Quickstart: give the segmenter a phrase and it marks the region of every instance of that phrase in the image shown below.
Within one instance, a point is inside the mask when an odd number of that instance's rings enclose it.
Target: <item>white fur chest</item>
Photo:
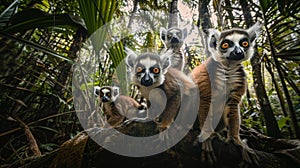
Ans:
[[[153,89],[157,87],[158,86],[152,86],[154,85],[147,87],[143,86],[139,86],[139,91],[140,91],[142,96],[148,100],[149,100],[149,95],[152,90]]]
[[[217,95],[222,94],[222,93],[226,95],[226,97],[229,97],[230,93],[238,87],[246,87],[246,78],[245,73],[242,66],[240,65],[239,65],[232,68],[231,67],[227,68],[224,68],[220,66],[217,69],[215,76],[215,83],[212,83],[213,88],[212,92],[216,93],[214,94],[212,95]]]

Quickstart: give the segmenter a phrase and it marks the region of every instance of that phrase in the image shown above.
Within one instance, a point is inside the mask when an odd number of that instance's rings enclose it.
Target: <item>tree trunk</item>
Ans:
[[[292,127],[295,133],[296,138],[300,139],[300,135],[298,123],[296,113],[295,115],[295,111],[293,107],[293,103],[292,103],[290,95],[285,82],[281,67],[280,68],[279,62],[277,57],[276,56],[274,47],[273,49],[273,44],[271,40],[269,31],[267,30],[266,30],[268,35],[271,48],[272,58],[273,56],[274,60],[275,66],[279,75],[279,76],[282,86],[287,103],[290,114],[290,117],[292,121]]]
[[[272,41],[270,32],[268,28],[266,30],[269,43],[271,51],[271,55],[274,60],[274,63],[282,85],[283,90],[287,103],[290,114],[290,117],[292,121],[292,127],[294,131],[296,138],[300,139],[300,132],[298,124],[297,117],[294,110],[290,95],[285,82],[281,66],[280,65],[278,58],[276,56],[276,52]],[[268,21],[265,19],[265,24],[268,25]],[[266,18],[264,13],[263,15],[264,17],[265,18]]]
[[[218,139],[212,139],[213,151],[217,158],[217,163],[211,165],[205,162],[201,161],[201,144],[198,146],[193,146],[193,142],[199,133],[199,130],[192,130],[177,144],[164,152],[150,156],[144,157],[134,157],[122,156],[109,151],[95,143],[91,138],[90,140],[86,132],[82,132],[73,138],[65,142],[59,149],[40,157],[30,158],[18,161],[8,166],[13,167],[28,167],[32,168],[49,167],[76,167],[115,167],[119,166],[126,167],[163,167],[209,167],[239,167],[243,164],[249,167],[285,168],[286,167],[300,167],[300,141],[296,141],[270,138],[253,130],[242,127],[241,131],[241,138],[244,139],[246,138],[249,145],[254,151],[258,157],[259,166],[242,162],[243,158],[241,154],[241,148],[232,143],[227,144]],[[142,137],[146,134],[157,134],[156,125],[154,122],[140,123],[142,122],[132,122],[117,128],[118,131],[130,136]],[[107,134],[108,130],[102,130],[92,135],[90,131],[90,136],[104,138],[105,142],[102,146],[113,145],[118,136]]]
[[[197,27],[202,28],[204,30],[212,27],[212,25],[210,19],[210,15],[208,9],[208,5],[209,7],[210,0],[199,0],[199,5],[198,9],[199,15],[197,23]]]
[[[285,108],[284,97],[282,92],[279,87],[278,80],[277,82],[271,66],[270,60],[267,57],[266,60],[267,58],[266,66],[265,66],[267,70],[271,76],[272,81],[274,85],[277,95],[279,99],[280,105],[283,113],[285,117],[288,117],[288,114]],[[290,122],[288,121],[286,121],[287,128],[291,136],[293,135],[293,134],[292,130],[290,126]]]
[[[253,75],[254,87],[258,100],[259,104],[264,115],[267,131],[268,135],[272,137],[277,138],[281,137],[281,134],[275,117],[272,109],[267,95],[266,92],[262,78],[261,70],[260,57],[258,54],[257,49],[256,50],[251,60],[251,64],[253,71]],[[248,5],[248,1],[241,0],[238,2],[240,2],[243,12],[245,20],[247,27],[249,27],[253,24],[253,20],[252,16],[250,12],[250,6]]]
[[[134,15],[136,13],[138,4],[139,2],[139,0],[134,0],[134,4],[133,11],[131,13],[129,22],[127,27],[130,29],[131,29],[132,19],[133,21]]]
[[[234,17],[232,10],[233,9],[229,9],[227,8],[226,10],[230,19],[231,27],[236,27],[236,24],[234,22],[235,15]],[[232,7],[231,1],[229,0],[225,0],[225,3],[227,7]]]
[[[170,12],[169,15],[169,21],[168,28],[176,27],[180,26],[178,24],[179,15],[178,4],[178,0],[172,0],[170,4],[169,5]]]
[[[212,27],[212,25],[210,21],[210,15],[208,9],[208,5],[209,7],[210,0],[199,0],[199,4],[198,9],[199,14],[197,23],[197,27],[205,31],[206,30]],[[204,32],[201,36],[201,40],[204,45],[205,49],[205,53],[207,58],[211,55],[210,54],[208,50],[208,45],[207,38],[205,33]]]

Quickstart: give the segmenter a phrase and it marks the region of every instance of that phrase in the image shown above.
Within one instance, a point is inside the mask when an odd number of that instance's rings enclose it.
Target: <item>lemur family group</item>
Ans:
[[[132,84],[136,86],[146,103],[141,104],[131,97],[123,95],[119,95],[118,87],[110,86],[95,87],[95,93],[102,104],[102,110],[107,119],[106,128],[115,127],[123,123],[125,119],[132,118],[149,118],[149,114],[144,114],[148,109],[165,101],[159,100],[166,97],[165,108],[161,114],[153,119],[157,124],[157,129],[161,132],[170,127],[177,115],[182,105],[182,97],[194,95],[196,89],[199,96],[199,104],[197,108],[199,127],[201,132],[196,141],[201,142],[201,149],[204,160],[217,160],[213,153],[212,139],[217,137],[227,143],[232,142],[241,147],[244,161],[252,163],[256,163],[255,153],[245,142],[241,140],[239,135],[241,118],[240,119],[239,105],[247,87],[246,75],[242,63],[251,58],[255,51],[255,40],[259,35],[262,26],[259,22],[247,29],[234,28],[220,32],[218,29],[209,29],[205,31],[207,40],[207,49],[209,56],[203,63],[189,72],[187,67],[185,55],[180,51],[187,35],[186,29],[180,29],[175,27],[167,29],[163,28],[160,29],[160,36],[165,48],[160,54],[149,52],[138,54],[127,48],[125,49],[127,54],[126,61],[127,68],[130,73],[130,80]],[[158,88],[165,92],[165,97],[159,95],[151,99],[151,91]],[[219,134],[223,129],[227,129],[227,135]],[[188,114],[193,109],[185,108],[184,113]],[[212,123],[216,120],[218,121],[217,127]]]

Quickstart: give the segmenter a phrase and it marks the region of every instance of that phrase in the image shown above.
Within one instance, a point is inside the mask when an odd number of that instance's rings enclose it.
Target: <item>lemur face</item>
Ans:
[[[176,28],[174,27],[167,30],[166,29],[162,27],[161,29],[160,27],[160,37],[166,48],[180,48],[182,45],[184,41],[187,36],[187,29],[183,29]]]
[[[94,94],[97,96],[99,96],[100,101],[104,103],[110,102],[114,102],[115,100],[119,95],[119,89],[118,87],[102,86],[104,87],[95,86],[94,89]]]
[[[138,56],[131,51],[132,50],[127,49],[127,53],[128,55],[126,59],[126,62],[128,66],[131,73],[131,81],[136,85],[146,87],[156,87],[160,85],[164,82],[164,76],[171,64],[170,59],[170,57],[172,53],[172,51],[168,51],[165,55],[160,56],[156,54],[152,53],[144,53]]]
[[[221,59],[224,59],[240,61],[246,60],[253,55],[253,46],[250,41],[249,39],[249,35],[244,32],[239,32],[231,30],[233,31],[227,33],[231,33],[233,34],[229,35],[224,34],[227,32],[223,32],[221,35],[220,43],[217,45],[219,51],[222,56]],[[224,37],[224,38],[221,37],[225,36]]]
[[[248,59],[251,58],[254,53],[255,40],[259,33],[262,25],[256,24],[246,30],[236,28],[220,32],[217,30],[209,30],[210,35],[209,36],[209,50],[212,54],[212,57],[217,61],[222,62],[226,61],[239,63]]]

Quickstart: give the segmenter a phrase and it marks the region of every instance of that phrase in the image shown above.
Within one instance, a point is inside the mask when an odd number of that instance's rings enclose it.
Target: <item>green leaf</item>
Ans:
[[[90,83],[85,83],[80,85],[80,90],[86,90],[93,87],[94,86],[95,86],[99,83],[95,82],[88,82]]]
[[[52,132],[57,133],[58,133],[58,131],[52,128],[43,126],[38,126],[38,127]]]
[[[15,0],[11,5],[0,14],[0,28],[6,27],[9,22],[11,19],[13,15],[14,15],[18,8],[19,2],[19,0]]]
[[[283,59],[296,61],[300,61],[300,55],[292,55],[288,56],[277,56]]]
[[[115,0],[78,0],[80,13],[84,21],[88,31],[88,34],[93,36],[91,38],[94,49],[98,54],[100,50],[101,50],[107,37],[109,31],[109,27],[105,26],[108,22],[112,20],[113,15],[116,10],[117,6],[117,1]]]
[[[116,68],[123,60],[126,56],[124,50],[123,43],[121,42],[117,42],[119,43],[115,43],[109,50],[110,55],[113,62],[113,68]]]
[[[268,11],[270,4],[270,0],[260,0],[260,3],[263,13],[266,13]]]
[[[42,144],[38,147],[41,149],[45,149],[49,151],[51,151],[55,148],[58,148],[59,146],[59,145],[52,143],[48,143],[46,144]]]
[[[1,35],[6,38],[13,40],[25,45],[33,48],[39,51],[41,51],[45,53],[51,55],[49,56],[53,56],[57,58],[65,60],[71,63],[72,64],[76,63],[72,60],[66,57],[56,53],[53,51],[46,48],[45,47],[38,44],[36,44],[32,42],[25,39],[19,38],[6,33],[0,31],[0,35]]]
[[[278,57],[282,59],[297,61],[300,61],[300,49],[292,49],[294,50],[289,50],[283,51],[277,54],[276,53],[276,57]]]
[[[284,118],[280,118],[278,121],[279,130],[280,129],[282,129],[285,125],[286,127],[286,122],[291,120],[290,119],[289,117],[282,117]]]
[[[128,91],[128,89],[126,83],[126,76],[127,74],[125,62],[122,60],[124,60],[126,56],[124,51],[124,47],[122,42],[117,42],[119,43],[115,43],[109,50],[109,53],[110,57],[112,60],[113,64],[112,68],[116,69],[115,70],[116,75],[117,73],[118,80],[120,84],[120,89],[122,93],[127,93]]]
[[[285,16],[286,14],[286,8],[287,10],[286,4],[286,0],[277,0],[277,2],[278,8],[281,13],[281,14]]]
[[[75,28],[79,28],[86,29],[82,19],[80,17],[71,15],[69,14],[60,14],[50,15],[44,12],[37,9],[30,9],[18,13],[15,15],[11,21],[11,25],[3,30],[5,31],[3,32],[12,33],[19,32],[23,32],[27,30],[38,28],[68,26]]]

